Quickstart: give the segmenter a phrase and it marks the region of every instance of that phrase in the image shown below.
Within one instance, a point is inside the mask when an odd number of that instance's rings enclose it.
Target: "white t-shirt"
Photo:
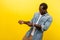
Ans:
[[[34,27],[31,33],[31,34],[33,37],[36,27]],[[37,25],[39,21],[42,16],[41,13],[36,23]]]

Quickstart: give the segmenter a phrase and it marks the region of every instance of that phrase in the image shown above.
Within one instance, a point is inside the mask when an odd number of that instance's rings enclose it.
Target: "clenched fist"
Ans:
[[[24,24],[24,21],[23,20],[19,20],[18,23],[20,24]]]

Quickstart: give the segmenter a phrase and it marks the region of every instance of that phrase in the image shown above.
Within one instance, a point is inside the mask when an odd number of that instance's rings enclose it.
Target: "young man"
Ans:
[[[32,28],[28,31],[23,39],[24,40],[42,40],[43,32],[47,30],[49,27],[52,21],[52,17],[48,14],[47,9],[48,7],[46,3],[41,3],[39,7],[39,12],[35,13],[34,16],[31,21],[27,21],[19,20],[19,24],[26,24]]]

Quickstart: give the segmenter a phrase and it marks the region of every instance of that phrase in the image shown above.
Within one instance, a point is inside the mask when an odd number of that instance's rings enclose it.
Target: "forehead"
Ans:
[[[40,6],[41,9],[43,9],[43,6]]]

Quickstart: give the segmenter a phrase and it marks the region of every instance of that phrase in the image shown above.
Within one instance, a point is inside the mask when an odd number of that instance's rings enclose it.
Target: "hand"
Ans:
[[[19,20],[18,23],[20,24],[24,24],[24,21],[23,20]]]

